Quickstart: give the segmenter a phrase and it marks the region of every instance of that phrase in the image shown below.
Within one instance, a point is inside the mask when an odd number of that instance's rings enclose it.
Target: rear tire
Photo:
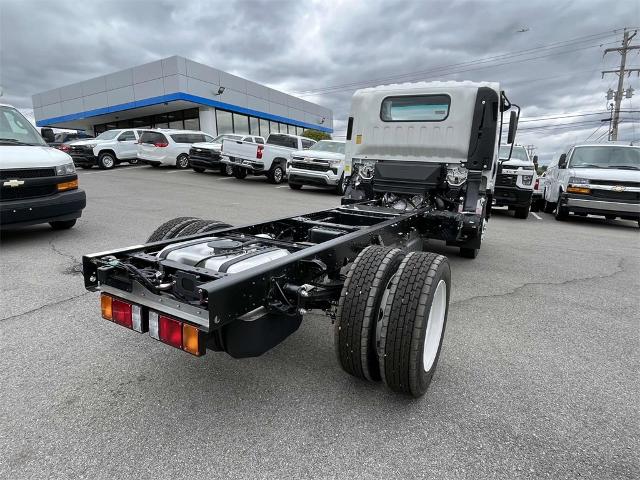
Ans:
[[[55,230],[63,230],[72,228],[76,223],[77,219],[72,219],[74,220],[61,221],[57,221],[51,222],[49,223],[52,229]]]
[[[480,249],[476,248],[460,247],[459,252],[461,257],[466,258],[475,259],[478,255]]]
[[[205,172],[205,168],[197,167],[192,167],[193,171],[197,173],[203,173]]]
[[[289,187],[294,190],[301,190],[303,186],[302,184],[290,183],[289,182]]]
[[[226,176],[233,176],[234,174],[234,168],[232,165],[228,164],[223,164],[220,168],[220,173]]]
[[[187,154],[182,154],[177,157],[176,162],[176,168],[181,169],[185,169],[189,168],[190,164],[189,163],[189,158]]]
[[[222,229],[231,227],[231,225],[215,220],[197,220],[194,222],[189,224],[181,230],[179,232],[174,238],[181,237],[185,237],[191,235],[208,232],[214,230]]]
[[[566,206],[562,206],[560,202],[561,198],[562,197],[559,197],[555,212],[555,219],[559,221],[563,221],[568,219],[569,215],[569,210]]]
[[[149,237],[146,243],[150,243],[173,238],[181,230],[192,223],[193,223],[201,219],[194,217],[178,217],[161,224]]]
[[[237,179],[242,179],[246,178],[247,174],[247,170],[243,168],[235,167],[233,167],[233,176]]]
[[[343,174],[340,179],[340,180],[335,189],[336,194],[341,195],[339,196],[344,196],[346,189],[346,184],[344,174]]]
[[[450,266],[445,256],[426,252],[410,252],[402,261],[393,279],[387,300],[383,307],[382,322],[378,350],[379,366],[384,382],[391,390],[417,397],[422,396],[427,390],[435,372],[440,353],[447,320],[451,282]]]
[[[400,249],[387,248],[378,246],[368,246],[357,256],[348,273],[339,300],[336,321],[334,326],[336,355],[339,363],[346,372],[356,377],[373,381],[381,380],[376,349],[376,339],[377,325],[380,318],[380,304],[404,255]]]
[[[283,168],[281,164],[274,164],[271,168],[267,175],[269,182],[273,184],[278,184],[282,183],[285,177],[285,173]]]
[[[128,162],[130,165],[134,165],[138,164],[138,159],[136,158],[132,159],[129,159]]]
[[[553,213],[556,208],[557,204],[553,202],[551,202],[544,200],[544,205],[543,209],[544,213]]]

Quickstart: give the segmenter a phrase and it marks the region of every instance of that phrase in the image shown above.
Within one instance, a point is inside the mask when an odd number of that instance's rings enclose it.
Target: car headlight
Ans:
[[[571,184],[589,185],[589,179],[580,177],[575,177],[573,176],[569,178],[568,183]]]
[[[77,173],[75,167],[74,163],[67,163],[69,164],[60,165],[56,166],[56,175],[69,175]]]
[[[91,149],[95,148],[97,144],[93,143],[95,144],[85,144],[85,147],[87,147]]]
[[[335,166],[340,164],[343,161],[340,159],[329,159],[328,161],[329,165]]]
[[[529,185],[532,183],[533,179],[533,175],[524,175],[522,181],[523,179],[523,185]]]
[[[468,170],[460,165],[455,166],[447,168],[447,175],[446,180],[449,185],[457,187],[460,186],[466,182],[468,174]]]

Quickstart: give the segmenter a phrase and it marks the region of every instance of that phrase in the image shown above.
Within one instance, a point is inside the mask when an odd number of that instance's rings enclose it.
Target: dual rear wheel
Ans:
[[[445,330],[449,301],[451,277],[449,264],[444,256],[426,252],[413,252],[406,254],[399,249],[371,246],[362,251],[350,268],[340,297],[335,327],[335,345],[338,361],[344,370],[354,376],[372,381],[382,380],[391,390],[416,397],[422,396],[427,390],[435,372]]]

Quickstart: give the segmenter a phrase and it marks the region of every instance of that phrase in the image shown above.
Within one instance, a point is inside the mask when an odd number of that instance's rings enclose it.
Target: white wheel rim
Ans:
[[[274,171],[274,179],[278,182],[280,182],[282,179],[282,171],[280,168],[276,168]]]
[[[114,160],[108,155],[107,155],[103,157],[103,165],[108,168],[109,168],[114,165]]]
[[[233,175],[233,167],[231,165],[227,165],[226,168],[226,174],[229,176]]]
[[[183,156],[178,159],[178,166],[182,168],[186,168],[187,165],[188,167],[188,157],[184,156]]]
[[[439,347],[443,329],[446,310],[447,286],[445,280],[440,280],[436,288],[429,313],[423,349],[423,367],[426,373],[430,371],[435,360]]]

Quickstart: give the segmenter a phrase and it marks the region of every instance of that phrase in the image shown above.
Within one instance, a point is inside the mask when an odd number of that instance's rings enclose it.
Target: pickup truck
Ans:
[[[520,145],[514,145],[512,150],[509,145],[500,145],[499,160],[493,199],[493,206],[507,206],[509,210],[513,210],[515,218],[524,219],[528,218],[532,201],[532,196],[534,188],[535,167],[525,147]]]
[[[127,162],[135,165],[138,161],[137,155],[139,135],[139,131],[134,129],[118,129],[116,130],[108,130],[99,135],[95,138],[75,141],[71,144],[68,152],[73,159],[75,165],[84,168],[91,168],[95,165],[102,169],[110,169],[122,162]]]
[[[262,145],[251,142],[224,139],[222,143],[222,163],[233,166],[233,175],[239,179],[244,179],[248,174],[259,175],[266,175],[270,183],[279,184],[286,178],[286,164],[292,152],[307,149],[316,143],[313,139],[294,135],[278,133],[271,133],[267,139],[266,144]]]
[[[310,185],[330,188],[340,195],[345,193],[346,184],[344,172],[345,160],[345,142],[329,140],[321,140],[307,150],[291,152],[291,160],[287,164],[287,176],[290,189],[299,190],[304,185]]]
[[[189,150],[189,156],[190,164],[193,170],[198,173],[202,173],[209,169],[218,170],[223,174],[230,176],[233,174],[233,166],[222,163],[220,154],[222,146],[223,139],[245,141],[258,144],[264,144],[264,138],[260,136],[245,135],[237,134],[221,134],[210,142],[206,142],[194,143]]]

